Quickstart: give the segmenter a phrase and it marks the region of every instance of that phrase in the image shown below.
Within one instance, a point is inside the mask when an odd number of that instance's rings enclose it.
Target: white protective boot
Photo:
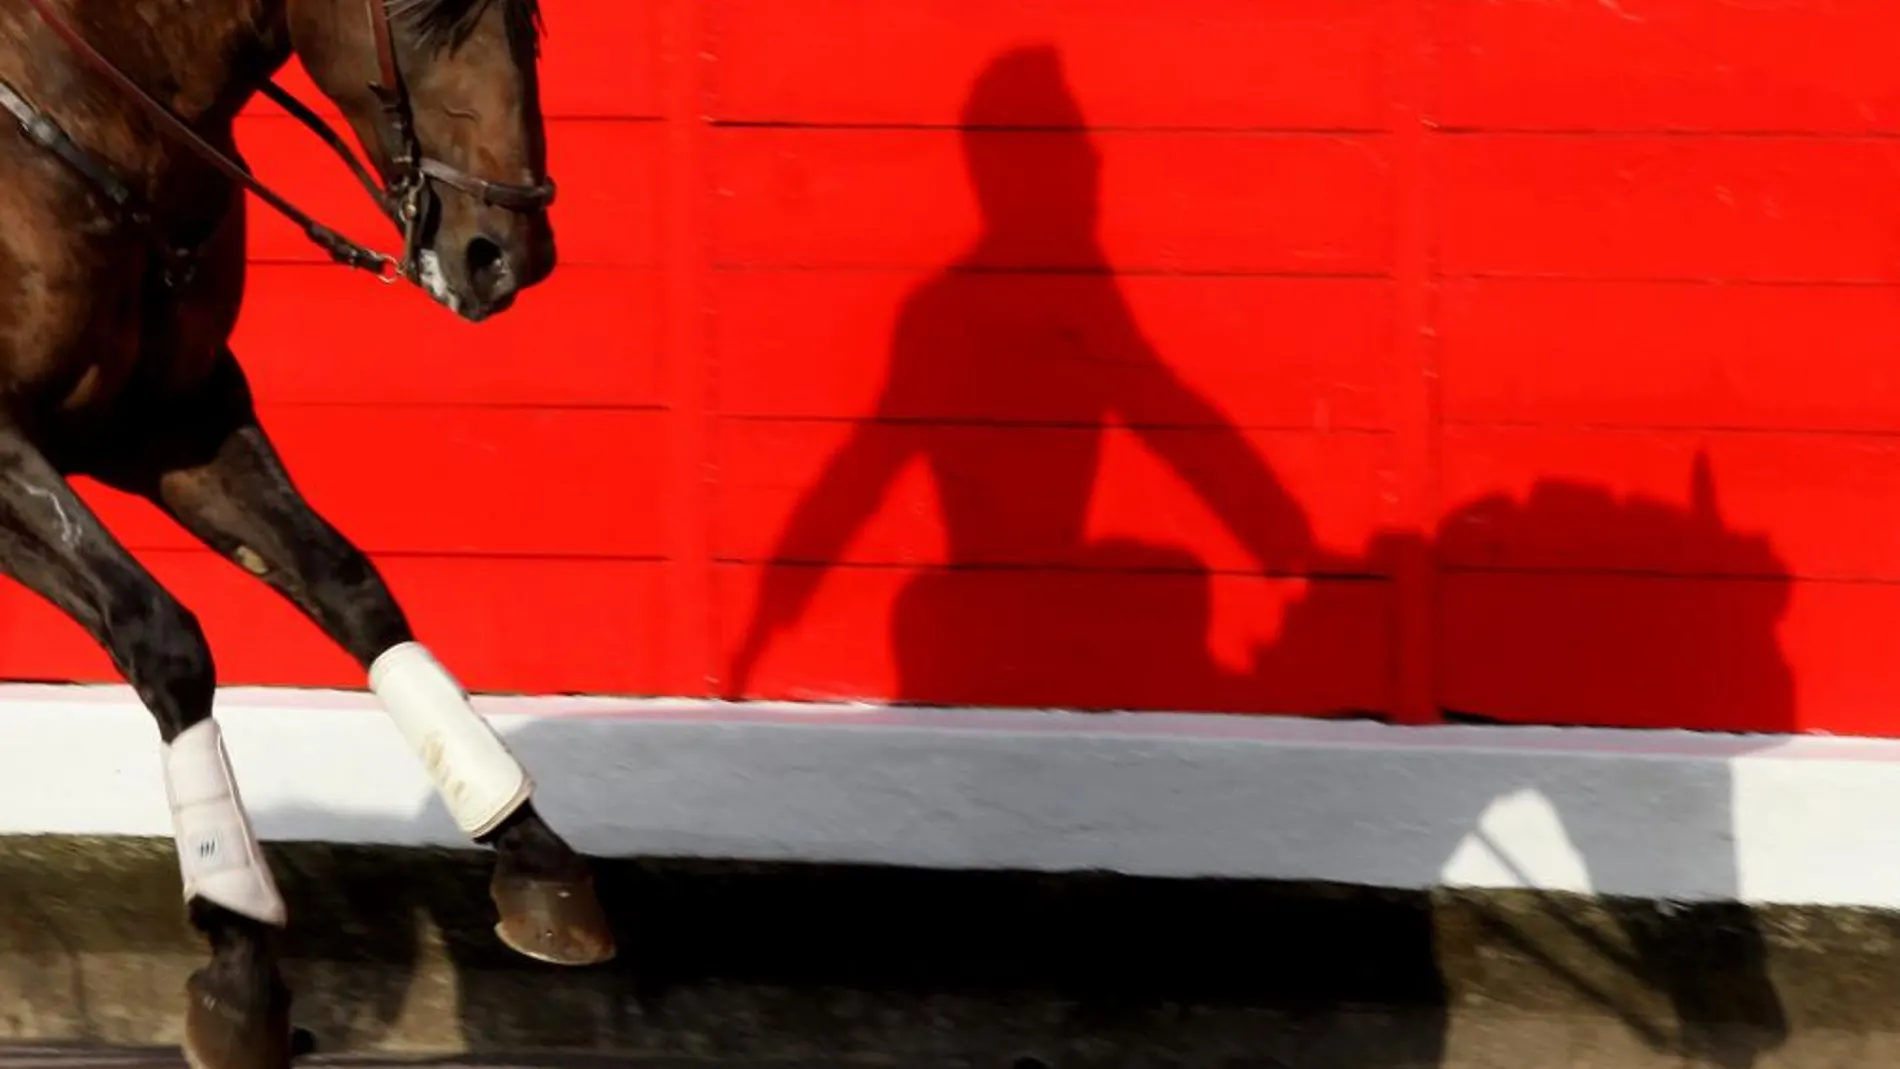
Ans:
[[[423,764],[451,815],[463,832],[476,840],[492,832],[531,798],[533,781],[492,728],[472,708],[461,685],[422,644],[412,641],[398,644],[377,657],[369,669],[369,685]]]
[[[186,729],[163,749],[165,777],[186,901],[199,898],[279,929],[287,923],[287,912],[242,803],[217,720],[209,717]]]

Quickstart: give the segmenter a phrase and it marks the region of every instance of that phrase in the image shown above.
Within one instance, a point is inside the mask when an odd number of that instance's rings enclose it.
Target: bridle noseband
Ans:
[[[26,0],[36,13],[71,49],[189,149],[297,225],[338,263],[375,273],[383,282],[418,281],[421,233],[432,206],[433,184],[451,187],[488,205],[522,213],[542,212],[554,202],[556,187],[550,178],[533,185],[511,184],[477,177],[424,154],[415,135],[408,97],[396,58],[388,0],[364,0],[377,52],[378,79],[368,86],[381,107],[384,148],[392,174],[387,185],[380,184],[331,125],[272,80],[259,90],[308,128],[342,159],[384,213],[404,236],[401,259],[353,241],[301,211],[215,147],[111,63],[51,6],[51,0]],[[101,184],[114,202],[126,208],[126,189],[107,173],[39,112],[2,84],[0,96],[35,141],[50,148],[90,179]],[[167,249],[180,259],[186,254]]]

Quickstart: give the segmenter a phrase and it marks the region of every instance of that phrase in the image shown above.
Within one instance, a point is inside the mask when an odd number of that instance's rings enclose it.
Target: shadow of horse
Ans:
[[[1559,479],[1455,508],[1433,532],[1388,532],[1347,553],[1319,547],[1304,509],[1216,404],[1187,385],[1144,335],[1098,242],[1101,158],[1054,49],[1029,47],[1000,57],[977,82],[965,113],[964,149],[985,226],[970,248],[905,300],[880,401],[802,497],[773,554],[779,562],[837,561],[906,466],[919,461],[932,479],[947,541],[947,567],[916,572],[888,621],[901,702],[1174,708],[1185,691],[1213,709],[1301,711],[1317,666],[1341,665],[1339,620],[1365,613],[1365,590],[1408,553],[1440,562],[1441,702],[1451,717],[1500,723],[1795,726],[1793,678],[1776,636],[1789,596],[1786,567],[1765,539],[1729,528],[1707,463],[1692,471],[1688,507]],[[1359,1044],[1354,1066],[1429,1066],[1443,1062],[1454,998],[1471,978],[1445,973],[1449,952],[1429,894],[1365,891],[1328,896],[1246,881],[1164,881],[623,860],[602,866],[600,887],[623,940],[620,960],[601,970],[556,973],[512,960],[488,935],[484,867],[460,854],[392,874],[338,847],[331,876],[286,880],[294,911],[375,898],[388,925],[338,942],[393,948],[393,967],[366,979],[360,1006],[330,1023],[361,1046],[420,1003],[440,1009],[469,1047],[494,1050],[564,1032],[586,1047],[611,1037],[638,1049],[808,1057],[873,1056],[907,1013],[951,1061],[986,1044],[1057,1038],[1165,1061],[1167,1043],[1194,1034],[1194,1014],[1234,1014],[1255,1064],[1294,1063],[1313,1028],[1353,1031],[1365,1006],[1391,1006],[1408,1024]],[[1575,928],[1567,899],[1533,927],[1566,929],[1590,967],[1549,955],[1526,915],[1475,904],[1467,913],[1487,937],[1512,945],[1652,1049],[1731,1069],[1750,1067],[1788,1031],[1760,934],[1738,896],[1727,774],[1688,777],[1631,767],[1611,792],[1595,772],[1529,777],[1501,765],[1396,812],[1347,783],[1309,807],[1344,825],[1401,823],[1435,829],[1404,846],[1412,887],[1474,879],[1553,891],[1700,892],[1709,902],[1678,911],[1612,900],[1607,928]],[[1264,575],[1351,577],[1307,584],[1243,670],[1209,651],[1215,573],[1188,549],[1148,540],[1090,538],[1086,524],[1110,425],[1126,427],[1203,499]],[[761,658],[798,623],[829,565],[769,567],[731,669],[734,693],[771,692]],[[1519,546],[1656,548],[1720,566],[1736,583],[1566,572],[1565,560],[1517,560]],[[531,769],[564,754],[542,774],[553,817],[566,775],[610,776],[613,757],[553,743],[571,725],[527,725],[510,737]],[[1558,848],[1556,869],[1512,856],[1499,828],[1530,821]],[[415,994],[402,974],[445,954],[454,989]],[[730,786],[682,779],[665,784],[680,812]],[[341,975],[353,967],[327,940],[300,948]],[[1054,582],[1029,589],[1011,579],[1025,552]],[[1033,136],[998,131],[1024,103],[1041,119]],[[354,838],[407,837],[403,828],[363,827]],[[1004,419],[964,420],[973,398]],[[994,265],[1027,261],[1052,270],[1006,274]],[[705,1032],[725,1013],[730,1035]]]

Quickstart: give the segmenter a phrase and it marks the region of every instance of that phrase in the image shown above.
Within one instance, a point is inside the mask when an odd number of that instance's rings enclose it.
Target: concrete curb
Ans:
[[[1879,1063],[1900,1053],[1900,854],[1890,830],[1900,799],[1900,741],[1478,727],[1418,729],[1264,718],[489,697],[476,701],[540,778],[540,807],[583,850],[607,858],[600,879],[623,941],[622,960],[598,971],[564,972],[513,958],[491,938],[486,857],[468,850],[372,697],[358,692],[231,690],[217,705],[241,784],[292,910],[286,944],[301,1022],[332,1052],[606,1054],[630,1064],[896,1065],[904,1069],[1206,1066],[1224,1069],[1707,1065],[1731,1069]],[[204,953],[184,923],[152,722],[124,687],[0,687],[0,1041],[173,1044],[182,982]]]
[[[1900,915],[1871,910],[1657,904],[1516,891],[1405,891],[1248,881],[619,860],[604,864],[601,883],[623,940],[622,960],[599,970],[561,971],[512,958],[490,937],[483,855],[430,849],[275,843],[269,849],[296,921],[286,940],[301,1024],[315,1031],[326,1052],[561,1051],[707,1064],[886,1064],[904,1066],[1300,1066],[1800,1066],[1877,1063],[1900,1052]],[[142,1045],[175,1043],[181,983],[203,952],[183,921],[170,842],[156,838],[0,837],[0,1041]]]

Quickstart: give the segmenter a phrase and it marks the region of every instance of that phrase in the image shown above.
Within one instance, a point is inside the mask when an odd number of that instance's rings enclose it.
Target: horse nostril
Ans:
[[[469,241],[465,253],[468,276],[473,287],[483,301],[493,300],[506,295],[514,288],[511,268],[499,243],[485,236],[476,236]]]

